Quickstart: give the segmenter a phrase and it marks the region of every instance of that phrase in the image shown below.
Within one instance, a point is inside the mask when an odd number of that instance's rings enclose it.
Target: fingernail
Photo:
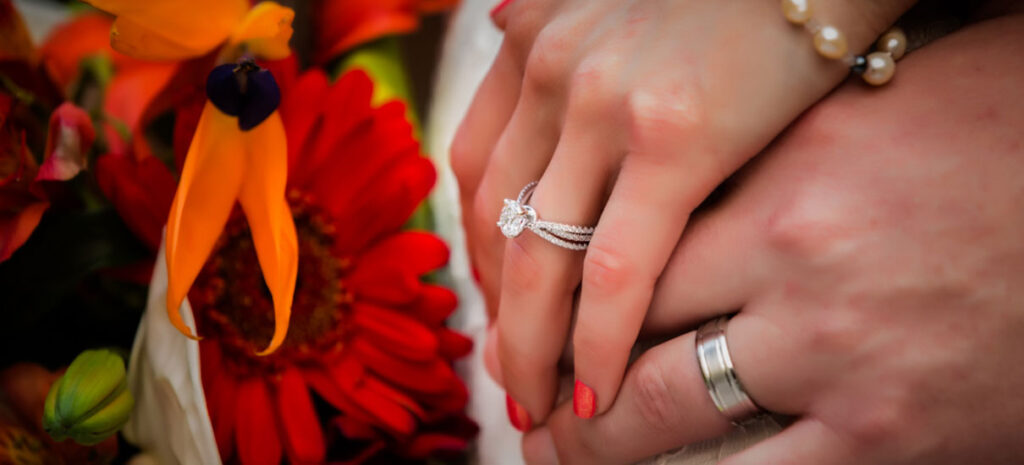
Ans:
[[[490,16],[493,21],[496,16],[506,7],[513,1],[511,0],[502,0],[499,4],[494,7],[490,12]]]
[[[506,404],[509,418],[512,425],[521,432],[529,431],[532,425],[529,415],[525,409],[516,402],[508,395],[506,395]]]
[[[579,380],[576,380],[574,389],[573,408],[574,413],[579,417],[583,419],[588,419],[594,416],[596,409],[596,394],[591,388]]]

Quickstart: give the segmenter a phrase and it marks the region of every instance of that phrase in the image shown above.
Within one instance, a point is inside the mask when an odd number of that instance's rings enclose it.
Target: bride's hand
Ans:
[[[581,285],[579,319],[573,338],[576,356],[575,374],[583,387],[582,417],[605,411],[613,402],[655,285],[694,208],[724,179],[769,143],[792,119],[823,96],[849,73],[841,62],[819,57],[806,30],[786,23],[778,1],[582,0],[514,0],[494,17],[506,32],[506,39],[453,144],[452,163],[460,182],[468,241],[492,313],[496,306],[499,351],[505,387],[520,406],[510,403],[522,430],[544,419],[552,408],[556,389],[556,363],[567,340],[574,292]],[[597,227],[586,254],[557,247],[528,231],[508,242],[495,225],[505,198],[513,198],[526,184],[540,180],[530,203],[544,220]],[[845,31],[850,51],[864,51],[913,0],[817,1],[816,19]]]
[[[975,25],[909,56],[901,64],[901,80],[878,92],[849,84],[807,113],[740,178],[734,191],[688,229],[657,287],[646,325],[650,331],[676,334],[738,309],[726,332],[734,367],[750,396],[764,409],[795,416],[797,422],[779,435],[721,463],[731,465],[782,464],[1024,464],[1020,427],[1024,422],[1024,372],[1020,368],[1024,336],[1024,135],[1024,58],[1013,46],[1024,41],[1024,16]],[[568,404],[554,411],[547,425],[526,436],[526,454],[531,464],[551,463],[555,446],[563,464],[621,464],[726,432],[730,424],[713,406],[699,371],[691,332],[653,348],[631,366],[615,405],[604,415],[587,422],[574,417]]]

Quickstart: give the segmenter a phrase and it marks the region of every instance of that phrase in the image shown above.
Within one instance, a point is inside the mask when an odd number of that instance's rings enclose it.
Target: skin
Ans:
[[[616,398],[629,358],[652,299],[654,288],[694,209],[722,181],[760,151],[797,116],[837,85],[848,73],[841,63],[820,58],[815,52],[805,30],[785,23],[777,3],[758,0],[707,2],[668,0],[515,0],[494,18],[506,32],[505,43],[482,85],[452,146],[452,166],[459,180],[468,242],[491,313],[497,310],[493,339],[504,384],[511,398],[526,410],[532,424],[542,424],[555,404],[559,357],[570,339],[576,354],[574,376],[595,391],[597,415],[607,411]],[[494,226],[504,198],[513,198],[525,184],[540,180],[531,202],[543,219],[579,225],[598,225],[587,253],[562,250],[529,233],[507,241]],[[816,16],[827,22],[840,18],[852,50],[866,49],[913,1],[907,0],[867,0],[856,2],[822,2]],[[578,323],[570,335],[572,304],[579,288]]]
[[[739,310],[730,323],[727,335],[734,364],[752,398],[766,409],[793,416],[794,423],[778,435],[721,462],[725,465],[786,464],[1014,464],[1024,462],[1019,430],[1024,418],[1024,371],[1017,369],[1024,347],[1024,221],[1020,201],[1024,196],[1024,87],[1024,58],[1013,44],[1024,43],[1024,16],[1018,14],[976,24],[911,54],[900,62],[896,80],[881,90],[850,82],[806,114],[741,174],[724,199],[695,219],[676,249],[656,287],[644,329],[651,333],[682,334],[647,351],[630,367],[612,409],[592,420],[580,420],[565,403],[523,440],[529,464],[623,464],[724,433],[730,424],[715,410],[702,383],[695,358],[693,329],[701,322]]]

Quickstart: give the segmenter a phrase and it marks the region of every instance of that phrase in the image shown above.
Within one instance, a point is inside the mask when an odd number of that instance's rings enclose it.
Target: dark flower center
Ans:
[[[285,341],[278,351],[267,357],[256,356],[255,352],[266,347],[272,337],[274,326],[273,302],[263,279],[248,224],[239,210],[234,213],[189,295],[200,323],[200,336],[219,339],[224,353],[237,361],[239,366],[278,367],[290,361],[321,360],[326,355],[339,353],[345,341],[346,324],[352,298],[343,281],[352,260],[341,255],[334,246],[334,223],[317,206],[304,200],[299,192],[292,192],[289,198],[299,242],[299,269],[289,328]]]

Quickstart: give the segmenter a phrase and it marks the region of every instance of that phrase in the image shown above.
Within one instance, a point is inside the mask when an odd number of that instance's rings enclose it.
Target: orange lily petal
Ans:
[[[167,225],[166,246],[166,257],[168,272],[167,310],[172,324],[188,337],[195,337],[181,318],[179,308],[222,231],[238,196],[247,162],[245,139],[236,119],[221,112],[212,103],[206,102],[186,159],[178,188],[173,201]]]
[[[239,199],[247,218],[263,275],[274,301],[275,329],[270,344],[258,355],[266,355],[277,349],[284,340],[287,333],[298,268],[298,245],[296,232],[290,208],[285,199],[285,190],[287,179],[287,145],[284,126],[279,113],[275,111],[263,122],[245,134],[248,160],[246,175],[242,183]]]
[[[249,0],[85,0],[91,4],[118,17],[111,31],[111,43],[115,50],[137,58],[156,60],[176,60],[200,56],[209,52],[224,42],[249,9]]]
[[[258,4],[250,10],[243,21],[234,30],[229,40],[229,45],[236,45],[245,42],[252,53],[260,57],[273,60],[283,59],[291,54],[288,43],[293,33],[292,22],[294,15],[294,10],[270,1],[266,1]]]

